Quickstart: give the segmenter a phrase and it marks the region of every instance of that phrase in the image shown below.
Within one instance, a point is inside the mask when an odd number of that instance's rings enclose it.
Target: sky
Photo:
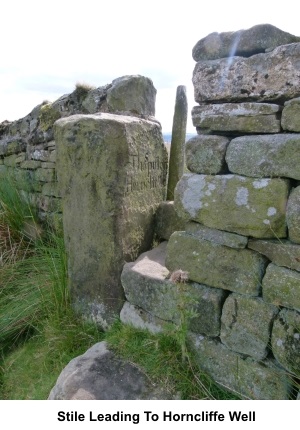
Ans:
[[[77,82],[83,82],[97,87],[107,84],[119,76],[138,74],[151,78],[157,91],[156,106],[156,117],[161,123],[164,132],[171,132],[177,85],[185,85],[187,89],[189,112],[187,131],[191,133],[195,131],[192,125],[190,112],[195,103],[193,98],[192,75],[195,63],[192,57],[192,47],[202,38],[213,32],[235,31],[249,28],[256,24],[269,23],[295,35],[300,35],[299,20],[297,4],[294,0],[286,0],[282,3],[265,0],[238,1],[230,0],[184,0],[180,1],[160,0],[71,0],[10,0],[1,3],[1,18],[0,35],[1,45],[0,68],[0,122],[7,120],[13,121],[26,115],[37,105],[45,100],[54,101],[62,95],[73,91]]]

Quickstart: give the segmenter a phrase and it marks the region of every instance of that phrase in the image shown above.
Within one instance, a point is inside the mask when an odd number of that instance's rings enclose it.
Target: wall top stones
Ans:
[[[197,42],[193,49],[192,54],[195,61],[212,60],[228,57],[237,56],[249,57],[255,54],[267,52],[265,50],[271,50],[278,46],[293,43],[300,42],[300,37],[295,36],[283,31],[272,25],[268,24],[260,24],[246,30],[241,30],[234,32],[229,32],[219,33],[215,32],[210,34]]]

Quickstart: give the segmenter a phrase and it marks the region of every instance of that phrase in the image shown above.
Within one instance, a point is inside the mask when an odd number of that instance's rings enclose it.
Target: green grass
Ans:
[[[95,343],[105,339],[117,354],[142,368],[148,378],[161,384],[172,394],[183,399],[231,399],[235,397],[220,389],[206,376],[200,373],[194,364],[192,355],[184,349],[185,360],[183,362],[183,338],[176,333],[153,335],[147,331],[125,326],[118,322],[106,333],[101,332],[96,325],[84,321],[73,312],[67,282],[67,264],[63,238],[60,234],[40,226],[35,213],[26,194],[20,193],[18,189],[25,189],[23,184],[16,184],[13,179],[0,182],[0,366],[0,399],[46,399],[55,383],[58,376],[71,359],[83,353]],[[34,228],[34,234],[28,234],[28,225]]]

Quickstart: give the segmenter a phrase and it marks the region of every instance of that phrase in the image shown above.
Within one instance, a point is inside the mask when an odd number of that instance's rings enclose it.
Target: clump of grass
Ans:
[[[118,354],[124,358],[140,366],[151,380],[164,386],[171,394],[182,399],[238,399],[235,396],[220,388],[206,375],[194,370],[198,367],[193,364],[193,358],[191,354],[189,364],[182,362],[182,348],[175,336],[171,336],[166,333],[156,334],[152,334],[145,330],[138,329],[117,322],[106,334],[106,339],[111,348]]]

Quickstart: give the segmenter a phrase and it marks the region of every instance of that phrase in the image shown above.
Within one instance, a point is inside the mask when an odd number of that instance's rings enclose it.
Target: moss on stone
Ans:
[[[53,105],[49,103],[42,106],[40,110],[39,120],[40,122],[40,128],[45,132],[48,130],[52,127],[56,120],[60,118],[60,114],[57,110],[53,108]]]

